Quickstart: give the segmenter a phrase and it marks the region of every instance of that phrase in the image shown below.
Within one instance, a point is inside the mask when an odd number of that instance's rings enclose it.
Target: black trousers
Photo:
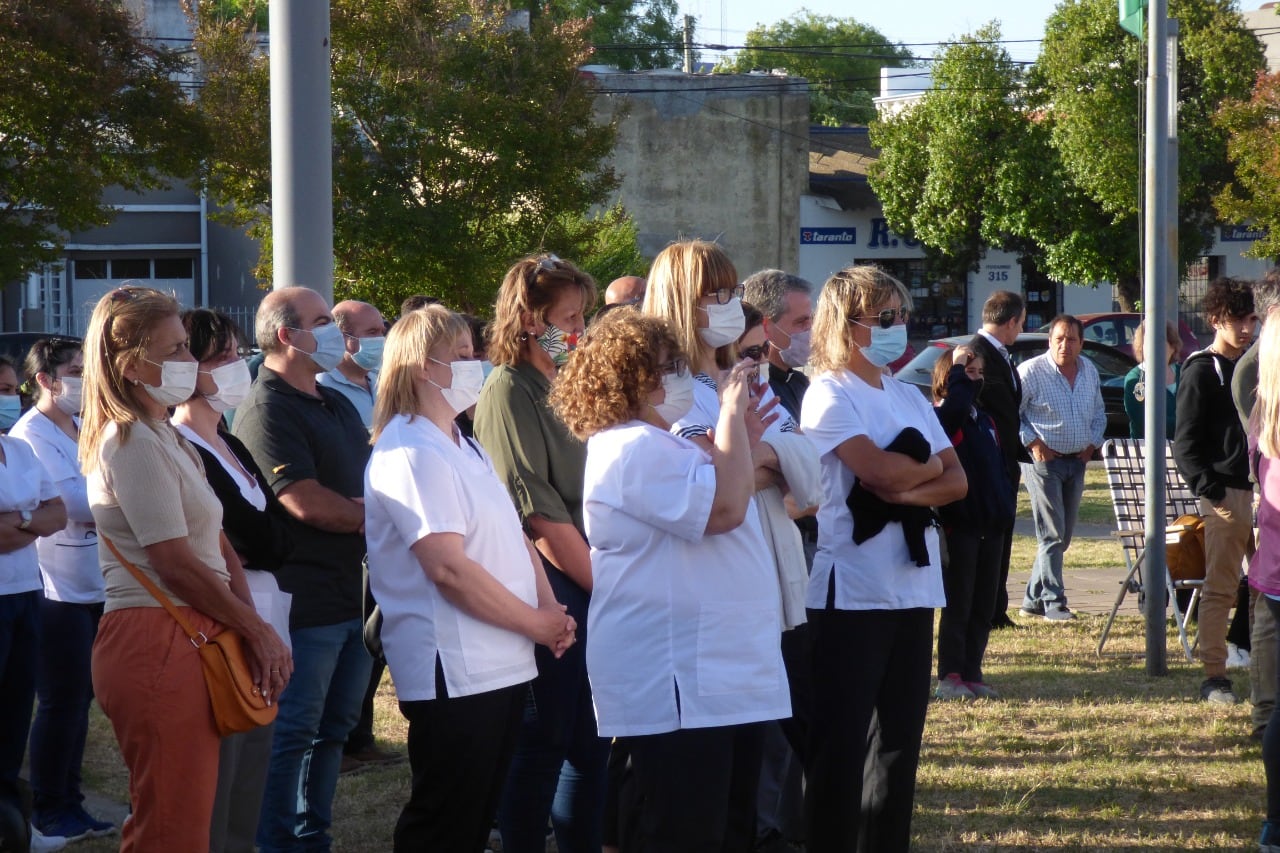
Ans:
[[[886,853],[909,850],[916,774],[931,682],[933,611],[927,607],[902,610],[809,610],[809,627],[813,651],[814,702],[810,741],[805,810],[809,853],[841,853],[858,850],[861,832],[865,849]],[[869,735],[873,714],[879,720],[873,789],[864,800],[864,769],[870,745]]]
[[[938,635],[938,679],[955,672],[965,681],[983,682],[982,664],[989,637],[996,604],[996,588],[999,582],[1001,552],[1004,542],[1004,530],[995,530],[987,532],[957,526],[946,533],[949,562],[942,572],[947,604],[942,610]]]
[[[1003,532],[1004,537],[1000,559],[1000,570],[996,595],[996,604],[994,612],[994,620],[999,621],[1008,620],[1009,600],[1007,587],[1010,565],[1012,543],[1015,527],[1015,519],[1010,519],[1008,526]],[[1021,473],[1019,464],[1013,478],[1013,490],[1016,495],[1020,487]]]
[[[394,831],[395,853],[419,853],[423,851],[481,851],[485,848],[514,747],[527,687],[525,683],[465,697],[448,698],[438,659],[436,675],[437,699],[400,702],[400,711],[409,722],[408,749],[412,778],[410,798],[402,810]]]
[[[756,798],[762,753],[764,724],[754,723],[730,726],[676,730],[672,732],[619,739],[631,757],[631,814],[621,814],[621,848],[624,853],[749,853],[754,849]]]

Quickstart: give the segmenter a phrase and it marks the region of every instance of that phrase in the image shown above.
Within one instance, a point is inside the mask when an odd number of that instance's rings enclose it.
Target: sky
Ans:
[[[1045,21],[1057,6],[1057,0],[916,0],[909,2],[852,3],[845,0],[681,0],[682,13],[694,15],[697,20],[696,41],[741,46],[748,30],[758,24],[771,24],[786,18],[803,8],[818,14],[853,18],[859,22],[876,28],[892,41],[906,44],[931,43],[912,47],[912,51],[929,57],[936,49],[936,44],[973,31],[993,19],[999,19],[1005,40],[1029,40],[1024,43],[1009,44],[1007,48],[1012,59],[1030,61],[1037,57]],[[1263,0],[1241,0],[1239,7],[1246,10],[1258,8]],[[703,51],[701,59],[714,62],[720,55],[713,51]]]

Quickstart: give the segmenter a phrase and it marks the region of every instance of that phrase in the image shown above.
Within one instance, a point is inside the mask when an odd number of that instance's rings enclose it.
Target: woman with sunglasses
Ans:
[[[179,624],[135,576],[134,569],[157,584],[196,630],[212,638],[226,627],[239,631],[257,688],[274,704],[291,677],[291,655],[274,630],[255,613],[237,554],[222,533],[223,508],[205,478],[198,454],[169,422],[169,407],[188,400],[196,387],[199,366],[190,351],[175,298],[146,287],[121,287],[105,295],[94,308],[85,337],[84,418],[79,451],[98,534],[105,546],[98,551],[108,594],[91,661],[95,694],[112,725],[130,775],[131,816],[121,827],[121,850],[198,850],[208,848],[220,745],[198,651]]]
[[[586,508],[595,586],[589,612],[591,641],[587,654],[600,730],[631,755],[631,790],[621,820],[623,850],[701,851],[753,849],[761,722],[787,716],[789,709],[780,651],[778,585],[751,508],[753,487],[747,413],[755,404],[749,393],[755,368],[744,362],[732,368],[723,382],[724,398],[708,449],[671,432],[691,404],[692,378],[677,336],[659,319],[622,307],[595,323],[556,384],[551,400],[556,412],[587,445]]]
[[[510,853],[542,853],[549,815],[561,853],[600,850],[608,743],[597,734],[585,661],[587,606],[592,585],[590,557],[583,525],[583,476],[585,448],[552,413],[545,401],[557,372],[568,361],[597,295],[593,278],[552,254],[524,258],[510,268],[500,286],[486,352],[494,367],[479,398],[474,417],[474,435],[492,459],[541,558],[553,592],[579,626],[578,643],[557,659],[545,646],[534,649],[539,673],[530,688],[524,720],[497,816],[504,849]]]
[[[109,834],[115,825],[91,816],[84,808],[80,774],[93,694],[90,669],[91,651],[103,608],[105,589],[98,558],[96,531],[78,458],[83,357],[79,341],[60,339],[38,339],[27,355],[25,369],[36,394],[35,405],[22,416],[9,434],[29,444],[51,477],[67,509],[68,525],[58,533],[36,540],[44,591],[41,603],[40,654],[36,685],[39,701],[30,737],[33,824],[44,836],[74,839]]]
[[[255,609],[288,647],[289,596],[281,591],[274,575],[294,545],[286,512],[244,444],[224,428],[223,413],[242,404],[252,386],[248,367],[239,354],[240,330],[228,315],[206,309],[184,311],[181,318],[189,337],[189,350],[199,360],[196,383],[192,397],[176,406],[171,422],[200,456],[206,479],[223,507],[223,532],[239,558]],[[211,853],[253,850],[275,727],[274,723],[221,739],[218,778],[209,843]]]
[[[904,352],[909,294],[901,283],[876,266],[855,264],[830,277],[821,291],[815,314],[811,364],[816,372],[803,403],[801,425],[820,453],[824,496],[818,514],[819,540],[807,593],[814,701],[806,790],[807,847],[816,853],[857,850],[861,833],[868,850],[903,851],[909,849],[916,771],[931,682],[933,609],[945,605],[936,531],[927,508],[950,503],[964,496],[968,487],[956,453],[927,401],[916,388],[885,375],[883,368]],[[879,802],[862,812],[865,762],[872,719],[878,719],[878,753],[874,763]]]

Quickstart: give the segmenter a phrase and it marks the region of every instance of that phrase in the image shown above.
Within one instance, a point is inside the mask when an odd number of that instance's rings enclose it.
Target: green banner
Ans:
[[[1119,26],[1141,39],[1144,35],[1143,28],[1147,0],[1118,0],[1119,8]]]

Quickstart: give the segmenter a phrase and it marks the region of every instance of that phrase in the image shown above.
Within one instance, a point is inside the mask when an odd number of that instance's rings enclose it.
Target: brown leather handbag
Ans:
[[[198,651],[218,733],[222,736],[243,732],[271,723],[277,717],[278,705],[268,703],[252,678],[240,635],[228,627],[212,638],[196,630],[158,586],[138,568],[124,557],[109,538],[101,537],[116,558],[157,600],[178,623]]]

